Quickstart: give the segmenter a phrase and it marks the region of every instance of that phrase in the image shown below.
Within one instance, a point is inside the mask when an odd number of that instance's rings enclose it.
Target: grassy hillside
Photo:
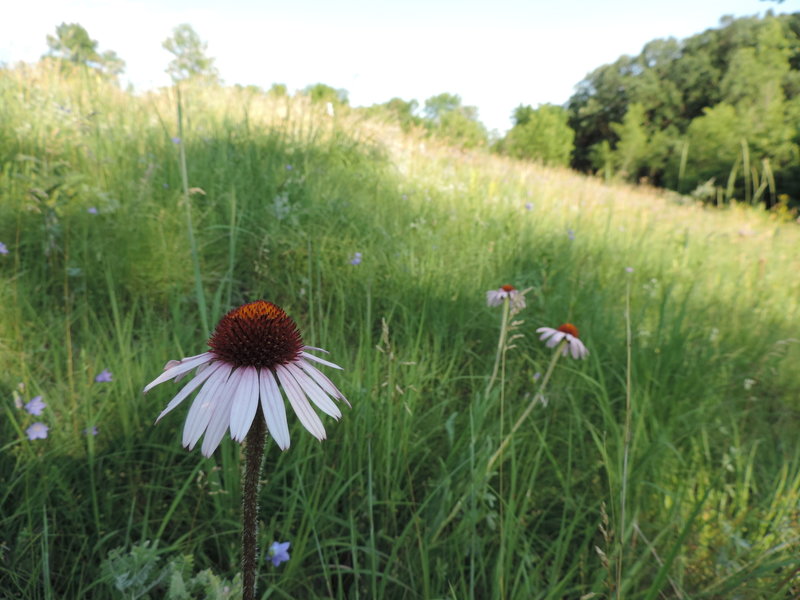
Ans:
[[[744,206],[710,209],[645,189],[610,187],[584,176],[431,145],[350,113],[330,115],[300,99],[270,99],[244,89],[188,90],[133,97],[80,72],[68,78],[46,68],[0,71],[0,241],[8,248],[0,263],[0,587],[11,598],[207,597],[178,587],[204,569],[205,587],[223,589],[239,570],[240,446],[227,439],[209,460],[180,446],[187,407],[181,406],[154,427],[154,419],[180,387],[170,382],[142,395],[167,360],[201,353],[216,322],[227,310],[258,297],[278,303],[297,321],[307,344],[326,348],[345,371],[329,373],[353,404],[338,423],[325,419],[329,439],[320,445],[289,414],[293,447],[284,453],[268,442],[261,501],[260,545],[264,554],[273,540],[291,541],[291,559],[279,567],[263,562],[259,591],[270,598],[794,598],[800,595],[800,349],[800,228],[783,217]],[[485,292],[504,284],[527,290],[527,307],[516,316],[498,382],[487,389],[496,359],[503,310],[486,306]],[[574,322],[591,353],[586,361],[561,358],[547,379],[552,353],[537,338],[535,328]],[[492,457],[533,401],[537,403],[496,460]],[[34,421],[49,426],[46,439],[28,439]],[[38,417],[23,407],[38,395],[47,405]]]

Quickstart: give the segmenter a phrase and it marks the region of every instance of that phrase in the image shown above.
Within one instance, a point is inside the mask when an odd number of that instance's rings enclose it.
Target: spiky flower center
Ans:
[[[239,367],[248,366],[260,368],[270,368],[293,361],[302,352],[303,344],[301,336],[294,321],[278,306],[262,299],[241,306],[227,313],[220,321],[208,342],[209,347],[222,360]]]
[[[501,289],[506,292],[510,292],[515,290],[517,289],[513,286],[508,284],[504,284],[506,285],[502,285],[500,289]]]
[[[578,330],[573,324],[569,323],[565,323],[558,327],[557,330],[564,333],[568,334],[576,338],[579,338]]]

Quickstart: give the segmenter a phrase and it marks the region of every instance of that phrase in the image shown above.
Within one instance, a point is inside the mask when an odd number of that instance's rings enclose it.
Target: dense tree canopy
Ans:
[[[571,164],[578,169],[602,171],[635,181],[643,178],[687,193],[711,181],[726,190],[726,196],[747,200],[781,201],[781,193],[797,201],[800,191],[800,13],[776,16],[769,12],[763,17],[723,18],[719,27],[680,41],[671,38],[649,42],[638,56],[625,56],[590,73],[579,85],[568,103],[569,123],[575,132],[575,149]]]
[[[207,44],[201,40],[199,36],[189,24],[182,24],[174,28],[172,36],[163,41],[162,46],[175,57],[169,64],[166,71],[175,82],[191,80],[215,84],[220,82],[219,73],[214,64],[214,58],[206,56]]]
[[[124,71],[125,63],[114,51],[107,50],[101,54],[97,49],[98,42],[90,37],[86,29],[76,23],[69,24],[63,23],[56,28],[56,35],[47,35],[48,51],[46,55],[61,60],[66,64],[80,65],[92,68],[109,77],[116,77]]]

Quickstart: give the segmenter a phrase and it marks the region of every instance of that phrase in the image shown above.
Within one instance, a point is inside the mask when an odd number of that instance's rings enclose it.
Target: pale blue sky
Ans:
[[[624,54],[635,54],[651,39],[673,36],[679,39],[718,25],[719,18],[727,13],[737,16],[800,10],[800,0],[787,0],[782,4],[752,0],[575,0],[571,1],[507,0],[338,0],[281,0],[32,0],[14,3],[0,21],[0,62],[35,61],[47,50],[46,35],[62,22],[79,22],[99,44],[99,50],[113,49],[128,64],[124,78],[139,90],[170,83],[164,70],[171,57],[160,44],[179,23],[190,23],[205,41],[226,83],[254,84],[266,88],[273,83],[285,83],[291,91],[319,82],[349,90],[351,105],[370,105],[397,96],[420,101],[442,92],[459,94],[465,104],[478,106],[480,119],[489,127],[503,131],[510,126],[510,114],[518,104],[565,103],[580,80],[591,70]]]

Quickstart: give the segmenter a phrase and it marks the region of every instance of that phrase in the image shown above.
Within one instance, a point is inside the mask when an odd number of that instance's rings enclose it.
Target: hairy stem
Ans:
[[[243,486],[242,517],[242,558],[243,600],[256,600],[257,552],[258,497],[261,467],[264,454],[266,435],[265,419],[262,410],[259,404],[253,423],[245,439],[245,456]]]

